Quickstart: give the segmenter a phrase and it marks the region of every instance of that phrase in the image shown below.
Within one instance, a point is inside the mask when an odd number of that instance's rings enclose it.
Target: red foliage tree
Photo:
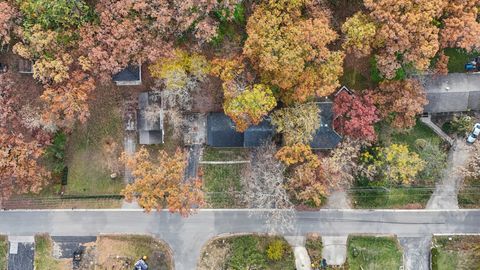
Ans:
[[[10,33],[14,25],[14,20],[18,15],[18,11],[12,6],[6,2],[0,2],[0,45],[4,45],[9,43],[11,38],[10,37]]]
[[[333,108],[334,116],[334,125],[335,129],[344,135],[352,138],[365,140],[368,141],[376,141],[376,136],[374,128],[374,124],[379,120],[375,106],[371,97],[367,96],[361,96],[351,95],[346,92],[341,92],[335,99]]]

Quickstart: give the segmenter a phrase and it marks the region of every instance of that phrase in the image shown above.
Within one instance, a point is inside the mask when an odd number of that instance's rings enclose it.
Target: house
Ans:
[[[163,118],[163,113],[160,106],[160,96],[150,92],[142,92],[139,96],[138,104],[137,123],[137,129],[139,136],[139,144],[159,144],[164,143]]]
[[[141,65],[139,64],[137,65],[130,65],[125,68],[125,69],[114,75],[113,76],[112,78],[116,85],[121,86],[129,86],[140,85],[142,82],[141,75]]]
[[[247,148],[260,146],[264,142],[271,140],[274,133],[274,129],[269,120],[267,118],[257,125],[249,127],[245,132],[236,132],[235,125],[229,117],[223,113],[210,113],[207,117],[207,145],[214,147],[245,147]]]
[[[316,131],[310,145],[312,149],[333,149],[341,142],[342,138],[333,128],[333,110],[332,112],[333,103],[330,101],[324,101],[320,102],[316,102],[320,110],[320,127]]]
[[[429,102],[424,108],[424,114],[446,114],[458,112],[464,112],[472,110],[480,110],[480,74],[456,73],[451,73],[445,76],[436,76],[432,75],[424,76],[422,79],[427,98]]]

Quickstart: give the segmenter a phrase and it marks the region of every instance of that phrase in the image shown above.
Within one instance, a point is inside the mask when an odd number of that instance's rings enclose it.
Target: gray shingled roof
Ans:
[[[274,129],[269,120],[264,120],[258,125],[249,127],[244,133],[237,132],[235,129],[235,125],[231,119],[223,113],[210,113],[207,117],[207,145],[214,147],[258,147],[263,143],[271,139],[274,133]]]
[[[125,69],[114,75],[113,76],[113,81],[127,81],[125,82],[139,81],[140,79],[140,66],[138,65],[130,65],[125,68]]]
[[[319,102],[318,105],[320,109],[320,128],[316,130],[314,137],[310,144],[311,147],[315,149],[332,149],[336,147],[340,143],[342,139],[340,135],[335,132],[332,125],[333,119],[333,113],[332,109],[333,103],[331,102]]]
[[[459,112],[471,110],[480,110],[480,74],[462,73],[452,73],[445,76],[437,76],[429,75],[422,78],[423,83],[429,104],[424,107],[424,111],[430,113],[453,112]]]
[[[147,120],[145,117],[145,110],[149,105],[153,105],[155,104],[160,105],[159,100],[156,96],[152,95],[148,92],[143,92],[139,94],[139,101],[137,117],[137,129],[139,132],[139,144],[159,144],[163,143],[163,125],[160,113],[157,118],[153,120]]]

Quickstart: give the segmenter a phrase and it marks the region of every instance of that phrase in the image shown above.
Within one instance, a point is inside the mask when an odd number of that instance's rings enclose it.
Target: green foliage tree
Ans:
[[[232,254],[227,263],[229,269],[237,270],[254,269],[263,269],[266,265],[265,259],[263,254],[259,252],[257,248],[258,244],[258,240],[254,237],[249,235],[247,236],[242,236],[235,238],[232,244]]]
[[[60,174],[63,170],[65,167],[64,158],[65,160],[65,151],[66,137],[65,133],[61,132],[59,132],[55,134],[55,135],[50,146],[47,147],[45,152],[45,156],[50,160],[52,168],[52,172],[55,174]]]
[[[345,23],[342,26],[342,32],[345,36],[343,47],[348,52],[353,53],[356,57],[360,57],[365,56],[371,53],[375,40],[376,33],[377,27],[375,23],[366,15],[360,12],[358,12],[353,16],[347,19]]]
[[[320,123],[319,115],[320,109],[315,103],[306,103],[304,104],[298,104],[291,107],[282,108],[272,113],[271,118],[272,124],[275,125],[276,129],[279,133],[283,133],[285,142],[288,145],[292,145],[300,143],[309,144],[313,137],[315,130],[319,129]]]
[[[438,145],[426,140],[418,139],[415,143],[416,148],[420,158],[425,161],[425,165],[423,170],[418,173],[418,179],[422,181],[422,184],[434,184],[442,175],[445,165],[447,155]]]
[[[285,246],[284,241],[283,241],[280,239],[275,239],[268,245],[267,250],[267,256],[270,260],[277,261],[283,258],[285,251]]]

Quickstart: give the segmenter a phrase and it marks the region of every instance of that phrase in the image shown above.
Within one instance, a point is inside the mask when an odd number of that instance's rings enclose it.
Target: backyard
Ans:
[[[400,269],[403,264],[403,253],[399,244],[395,237],[356,236],[350,236],[348,241],[347,262],[349,270],[365,270],[367,269],[372,270]]]
[[[480,269],[480,236],[436,236],[433,241],[433,247],[431,252],[432,256],[432,270],[465,270]]]
[[[368,180],[358,179],[356,185],[350,191],[355,208],[424,208],[434,190],[434,184],[437,178],[429,174],[429,177],[421,178],[424,174],[420,173],[419,179],[410,186],[382,187],[376,186],[372,186]],[[422,158],[422,152],[418,145],[419,139],[426,142],[439,149],[442,156],[443,163],[446,163],[446,150],[441,139],[427,126],[418,120],[416,124],[412,129],[400,132],[394,130],[384,123],[379,123],[376,128],[378,135],[379,145],[402,144],[407,145],[410,151],[415,152]],[[438,176],[443,168],[443,164],[437,164],[438,167],[432,168],[433,174]],[[430,165],[427,163],[426,168]]]
[[[217,208],[234,208],[242,206],[240,195],[242,190],[241,177],[246,164],[202,164],[203,182],[204,188],[206,195],[208,207]],[[206,148],[204,151],[202,161],[243,161],[248,160],[248,150],[242,148],[228,149]]]
[[[448,69],[449,73],[461,73],[465,72],[465,64],[470,61],[476,56],[478,56],[478,52],[474,52],[468,53],[461,49],[455,48],[448,48],[444,50],[445,56],[449,56]]]
[[[286,270],[291,270],[295,269],[295,262],[293,252],[291,248],[283,238],[258,235],[244,235],[237,236],[218,238],[211,241],[205,246],[202,252],[199,264],[197,270],[222,269],[256,269],[275,270],[279,269]]]

